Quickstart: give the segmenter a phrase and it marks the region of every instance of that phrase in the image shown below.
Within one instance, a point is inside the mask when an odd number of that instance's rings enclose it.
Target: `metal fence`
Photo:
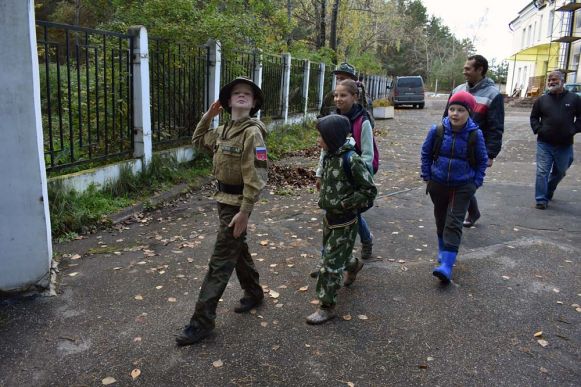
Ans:
[[[309,76],[308,90],[307,111],[316,111],[320,109],[319,102],[320,83],[321,69],[319,63],[310,63]]]
[[[41,103],[44,137],[44,152],[47,171],[54,171],[105,159],[130,157],[133,148],[132,59],[132,38],[126,34],[96,30],[61,24],[37,21],[36,29],[41,88]]]
[[[197,123],[209,105],[207,98],[209,85],[208,65],[209,61],[209,49],[207,48],[150,37],[149,57],[152,141],[154,149],[185,143],[190,140]]]
[[[288,111],[289,114],[298,114],[304,112],[305,102],[306,102],[304,97],[305,93],[304,86],[304,80],[305,70],[308,62],[306,60],[296,59],[291,59],[290,79],[289,94],[288,98],[289,102]]]
[[[335,70],[335,66],[331,65],[325,65],[324,81],[324,85],[323,94],[324,96],[328,94],[329,92],[333,91],[333,82],[334,76],[333,71]]]
[[[261,114],[264,116],[274,118],[281,118],[283,113],[282,99],[283,66],[283,59],[279,56],[263,54],[262,59],[263,72],[262,81],[262,89],[265,99]]]

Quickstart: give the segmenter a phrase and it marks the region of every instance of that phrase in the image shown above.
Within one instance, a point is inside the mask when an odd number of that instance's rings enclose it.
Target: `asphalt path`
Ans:
[[[503,150],[487,174],[484,185],[477,193],[483,215],[474,228],[465,230],[452,285],[442,287],[431,273],[438,250],[431,204],[419,175],[419,149],[429,126],[440,118],[445,99],[429,99],[425,110],[398,108],[395,119],[378,121],[381,166],[376,181],[380,192],[375,207],[365,214],[375,238],[374,252],[377,258],[364,266],[354,285],[339,292],[338,318],[322,326],[308,326],[303,319],[315,309],[315,281],[307,276],[320,254],[321,214],[313,187],[278,196],[273,188],[267,189],[251,217],[249,244],[267,292],[265,304],[249,314],[239,315],[232,311],[242,293],[234,275],[218,307],[216,333],[196,346],[177,348],[173,340],[190,318],[215,239],[217,212],[207,190],[184,196],[152,212],[139,215],[138,220],[55,246],[60,270],[56,297],[28,295],[0,299],[0,386],[99,386],[110,382],[114,385],[173,386],[393,386],[422,385],[579,386],[581,379],[581,169],[574,163],[545,211],[534,209],[535,141],[528,124],[529,109],[508,107]],[[316,159],[295,159],[287,163],[314,166]]]

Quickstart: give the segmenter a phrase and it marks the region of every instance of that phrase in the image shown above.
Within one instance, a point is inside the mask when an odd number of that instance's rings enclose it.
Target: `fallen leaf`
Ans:
[[[543,347],[547,347],[549,343],[547,343],[549,342],[543,339],[539,339],[538,341],[537,339],[538,344],[542,346]]]
[[[262,246],[267,246],[269,242],[268,240],[263,240],[258,243]]]
[[[427,360],[429,362],[434,360],[434,358],[430,356],[429,356],[428,355]]]
[[[76,260],[81,258],[81,255],[77,254],[73,254],[75,255],[71,256],[71,260]]]
[[[348,321],[350,321],[352,318],[353,317],[349,314],[342,316],[343,320]]]
[[[262,322],[259,324],[263,327],[267,327],[268,326],[268,322]]]
[[[368,317],[365,315],[358,315],[357,317],[361,320],[368,320]]]
[[[269,290],[271,291],[269,293],[271,298],[275,298],[275,299],[279,297],[280,294],[277,292],[273,290]]]
[[[177,302],[177,299],[173,297],[169,297],[168,300],[168,302]]]
[[[120,270],[123,268],[121,267],[114,267],[113,270]]]
[[[79,274],[77,273],[79,272],[74,272],[69,274],[68,275],[68,276],[73,277]]]
[[[504,280],[508,280],[511,278],[508,276],[503,275],[502,277]]]
[[[142,338],[140,337],[136,337],[132,340],[135,342],[141,342],[142,340]]]
[[[131,376],[133,380],[137,379],[141,374],[141,373],[140,369],[135,369],[131,371]]]
[[[318,305],[319,304],[319,300],[315,299],[313,300],[311,300],[310,303],[314,305]]]
[[[560,290],[556,288],[553,288],[553,292],[558,293],[560,292]]]
[[[540,372],[544,373],[548,373],[549,372],[548,369],[544,368],[545,367],[540,367]]]
[[[309,286],[308,285],[306,286],[301,287],[300,286],[299,291],[304,292],[308,290]]]
[[[133,298],[136,300],[143,300],[143,296],[141,295],[137,295]]]
[[[269,266],[272,268],[276,267],[278,265],[276,264],[270,264]]]
[[[107,377],[101,380],[103,385],[108,385],[112,384],[116,382],[116,379],[112,377]]]
[[[541,337],[543,333],[542,331],[537,331],[539,332],[534,333],[534,337]]]
[[[272,350],[276,351],[277,350],[281,347],[278,345],[276,345],[272,347]]]
[[[428,367],[428,365],[426,364],[420,364],[419,363],[418,368],[423,369],[427,369]]]
[[[355,387],[355,384],[352,382],[347,382],[347,386],[350,387]]]
[[[219,368],[223,366],[223,364],[222,360],[217,360],[212,363],[212,364],[214,368]]]
[[[158,290],[163,288],[163,286],[161,285],[157,286],[154,288]]]

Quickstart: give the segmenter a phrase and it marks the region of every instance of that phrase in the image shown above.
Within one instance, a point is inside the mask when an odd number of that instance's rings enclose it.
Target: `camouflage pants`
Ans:
[[[218,203],[218,211],[220,223],[214,250],[210,260],[208,270],[204,279],[190,324],[199,328],[213,329],[215,325],[216,311],[217,305],[227,285],[232,273],[235,269],[240,284],[246,295],[257,299],[263,297],[263,290],[259,283],[259,276],[249,252],[245,232],[238,238],[233,238],[233,227],[227,227],[232,219],[239,211],[239,207]]]
[[[353,256],[352,252],[358,231],[356,218],[352,224],[338,227],[330,227],[327,222],[326,217],[324,217],[323,226],[323,240],[322,265],[318,277],[316,288],[316,294],[322,307],[329,307],[335,305],[337,301],[337,291],[342,287],[343,275],[344,270],[349,271],[356,269],[358,259]]]

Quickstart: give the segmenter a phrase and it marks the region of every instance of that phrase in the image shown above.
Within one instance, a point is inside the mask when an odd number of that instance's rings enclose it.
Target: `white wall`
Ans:
[[[23,289],[33,285],[48,286],[52,251],[46,177],[45,171],[40,102],[40,89],[34,18],[34,0],[1,0],[0,5],[0,46],[2,50],[0,57],[0,132],[2,136],[0,143],[0,165],[2,169],[2,183],[0,189],[0,289],[5,291]]]

